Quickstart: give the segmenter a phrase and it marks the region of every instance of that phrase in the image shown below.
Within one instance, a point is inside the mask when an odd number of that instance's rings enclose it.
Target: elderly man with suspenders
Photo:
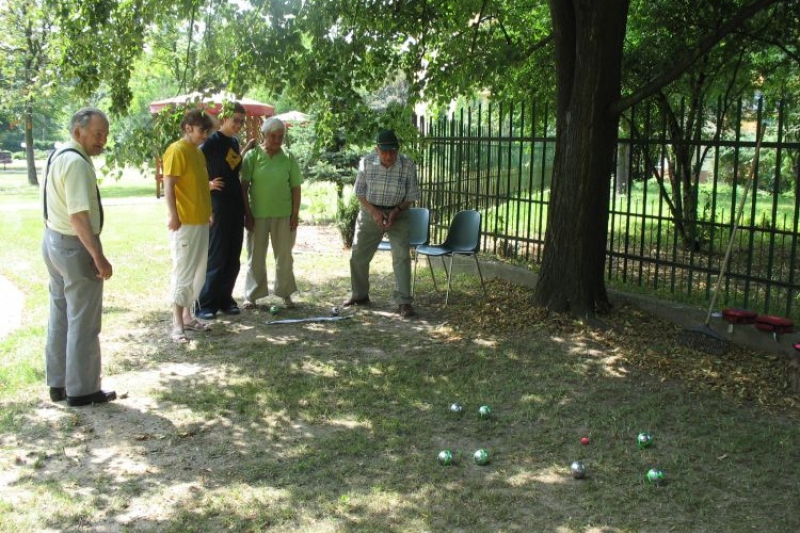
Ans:
[[[101,154],[107,141],[109,125],[106,115],[98,109],[84,108],[75,113],[70,124],[71,141],[51,154],[46,167],[43,191],[44,216],[46,225],[42,249],[49,276],[50,309],[46,347],[46,377],[51,399],[56,402],[66,400],[70,406],[80,406],[108,402],[116,399],[116,392],[101,390],[101,354],[99,336],[101,325],[103,285],[112,275],[112,266],[104,254],[99,236],[103,225],[103,211],[94,167],[89,158]]]

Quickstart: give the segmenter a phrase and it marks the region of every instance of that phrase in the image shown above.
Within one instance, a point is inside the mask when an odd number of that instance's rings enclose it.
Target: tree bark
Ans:
[[[27,105],[25,109],[25,114],[24,118],[25,122],[25,131],[24,133],[26,146],[25,148],[27,167],[28,181],[30,185],[37,186],[39,185],[35,164],[34,151],[33,123],[32,118],[32,109],[30,105]]]
[[[607,240],[610,185],[620,115],[611,106],[620,99],[622,56],[622,49],[630,0],[549,0],[553,20],[557,85],[557,126],[553,184],[549,204],[544,256],[534,298],[536,304],[558,312],[568,312],[580,317],[607,310],[610,306],[605,285],[604,270]]]

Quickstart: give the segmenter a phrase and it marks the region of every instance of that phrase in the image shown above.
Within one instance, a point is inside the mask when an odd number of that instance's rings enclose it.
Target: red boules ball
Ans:
[[[585,436],[581,438],[581,442],[583,445],[587,445],[590,443],[590,439],[586,436]]]

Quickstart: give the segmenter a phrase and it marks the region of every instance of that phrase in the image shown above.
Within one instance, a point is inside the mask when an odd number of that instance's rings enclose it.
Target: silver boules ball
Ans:
[[[586,474],[586,467],[584,463],[580,461],[575,461],[571,463],[570,468],[573,478],[577,479],[581,479],[585,478]]]
[[[452,403],[449,407],[450,412],[456,414],[461,414],[463,411],[463,407],[461,403],[455,402],[456,403]]]

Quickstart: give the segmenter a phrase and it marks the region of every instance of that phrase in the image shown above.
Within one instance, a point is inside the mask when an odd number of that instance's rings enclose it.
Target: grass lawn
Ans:
[[[283,325],[267,324],[273,319],[324,316],[349,294],[348,256],[333,228],[305,224],[300,228],[295,255],[299,306],[272,317],[266,307],[279,300],[264,298],[261,309],[215,320],[211,333],[197,333],[187,346],[170,343],[167,289],[170,266],[163,201],[155,199],[149,179],[132,177],[103,187],[107,224],[102,237],[115,274],[105,286],[103,335],[104,384],[123,396],[116,403],[78,409],[50,402],[44,384],[42,355],[47,317],[46,273],[38,251],[42,230],[37,197],[25,184],[23,173],[0,173],[0,216],[5,244],[0,249],[0,274],[12,282],[25,302],[20,327],[0,339],[0,532],[54,531],[131,532],[520,532],[587,533],[660,532],[800,532],[796,485],[800,475],[800,406],[783,381],[784,360],[735,348],[722,359],[675,346],[676,328],[624,305],[608,318],[609,330],[601,330],[530,307],[530,290],[491,280],[484,300],[477,279],[457,275],[448,307],[434,290],[428,271],[419,270],[416,305],[420,317],[405,322],[393,312],[390,254],[378,253],[373,263],[373,305],[344,312],[342,321]],[[326,195],[309,187],[307,209],[319,218]],[[653,487],[644,477],[650,467],[664,470],[665,484]],[[573,479],[569,469],[573,460],[586,463],[586,479]],[[458,458],[452,466],[440,466],[436,456],[447,448]],[[471,457],[477,449],[489,450],[490,464],[477,466]],[[650,432],[654,445],[640,450],[636,434]],[[478,407],[485,404],[493,408],[490,419],[478,418]],[[454,401],[464,405],[460,415],[449,410]]]

